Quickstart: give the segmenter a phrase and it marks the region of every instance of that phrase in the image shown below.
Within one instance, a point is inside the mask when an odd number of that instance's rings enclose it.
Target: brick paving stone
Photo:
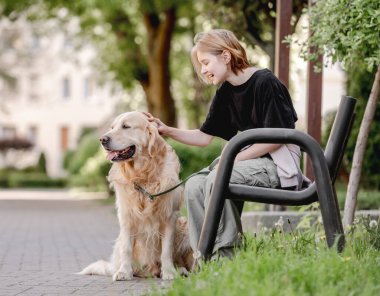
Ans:
[[[118,233],[118,224],[113,205],[104,205],[100,201],[88,200],[13,200],[0,199],[0,296],[25,295],[31,296],[42,295],[147,295],[155,286],[159,289],[164,289],[170,286],[171,282],[154,279],[135,279],[131,281],[113,282],[110,277],[98,276],[84,276],[75,274],[90,263],[100,259],[108,259],[111,254],[114,241]]]

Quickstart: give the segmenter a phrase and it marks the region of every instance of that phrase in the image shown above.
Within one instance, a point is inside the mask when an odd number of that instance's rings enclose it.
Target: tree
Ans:
[[[211,2],[214,9],[210,10],[212,15],[215,16],[218,21],[223,27],[228,26],[232,31],[236,32],[239,37],[244,37],[251,45],[258,46],[270,57],[270,68],[274,70],[275,58],[275,36],[276,22],[277,0],[215,0]],[[308,1],[306,0],[293,0],[293,18],[292,27],[293,33],[303,10],[303,9],[307,7]]]
[[[113,73],[116,79],[125,87],[131,86],[134,81],[138,81],[144,90],[149,111],[171,125],[176,125],[176,114],[174,102],[170,88],[169,58],[173,33],[177,18],[177,12],[179,5],[176,1],[157,1],[153,0],[129,1],[120,0],[106,1],[100,0],[86,1],[36,0],[32,1],[20,0],[0,0],[0,10],[3,15],[16,19],[21,13],[28,12],[32,18],[54,18],[67,21],[78,17],[80,26],[85,35],[98,43],[102,51],[102,56],[108,69]],[[187,1],[182,1],[180,5],[186,5]]]
[[[380,160],[378,156],[380,153],[380,108],[376,108],[374,119],[371,126],[363,162],[360,187],[372,190],[380,190]],[[356,65],[351,67],[347,74],[347,93],[358,99],[356,109],[357,118],[362,118],[365,111],[368,98],[370,94],[373,80],[376,70],[375,67],[372,71],[368,71],[363,65]],[[356,139],[359,133],[360,127],[360,121],[356,120],[354,123],[351,136],[347,144],[345,161],[346,159],[347,168],[351,167],[355,146]],[[347,173],[347,185],[348,183],[348,175]]]
[[[361,175],[364,154],[367,142],[371,124],[373,120],[379,96],[380,82],[380,49],[379,45],[380,39],[380,28],[379,24],[380,12],[380,2],[369,0],[318,0],[310,10],[310,29],[313,34],[309,37],[308,42],[302,44],[301,55],[306,59],[315,61],[317,56],[324,54],[331,59],[333,63],[338,61],[342,62],[348,72],[353,65],[360,64],[365,65],[369,71],[377,68],[371,90],[360,127],[353,158],[353,162],[350,174],[344,213],[343,223],[346,228],[352,224],[354,216]],[[310,48],[316,49],[310,52]]]
[[[17,90],[17,81],[12,72],[11,61],[10,55],[20,63],[30,62],[31,58],[31,54],[29,54],[23,50],[14,46],[15,42],[19,37],[21,33],[21,28],[17,26],[11,26],[6,22],[0,22],[1,26],[0,35],[1,35],[0,52],[0,96],[1,94],[0,103],[0,116],[9,113],[4,103],[4,99],[7,92]]]

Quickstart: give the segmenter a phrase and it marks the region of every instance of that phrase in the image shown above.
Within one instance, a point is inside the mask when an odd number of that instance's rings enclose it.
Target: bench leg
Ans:
[[[211,194],[209,205],[206,211],[203,225],[198,245],[198,250],[203,258],[205,260],[209,260],[211,257],[215,242],[217,234],[218,227],[220,223],[221,218],[224,206],[225,200],[223,193],[215,186],[213,188],[212,196]]]
[[[316,182],[319,202],[320,202],[321,213],[326,236],[327,243],[330,248],[336,245],[338,252],[341,252],[344,248],[345,244],[345,240],[343,228],[340,213],[335,189],[332,185],[330,179],[326,179],[321,182],[322,180],[316,176]]]

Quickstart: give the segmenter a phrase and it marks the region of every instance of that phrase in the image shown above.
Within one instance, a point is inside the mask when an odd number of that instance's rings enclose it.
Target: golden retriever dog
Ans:
[[[91,264],[82,270],[79,274],[112,275],[114,281],[125,280],[131,280],[133,276],[144,277],[151,276],[160,277],[165,280],[173,279],[176,274],[175,265],[179,270],[181,274],[187,274],[193,263],[192,251],[188,240],[187,219],[178,215],[183,198],[183,189],[179,187],[152,200],[135,188],[135,183],[151,194],[162,192],[178,184],[180,165],[179,160],[172,147],[168,145],[160,135],[154,123],[150,123],[143,113],[135,111],[119,115],[114,121],[111,129],[100,140],[107,153],[107,159],[113,162],[108,178],[115,191],[117,212],[120,228],[120,232],[115,244],[111,258],[109,262],[101,260]]]

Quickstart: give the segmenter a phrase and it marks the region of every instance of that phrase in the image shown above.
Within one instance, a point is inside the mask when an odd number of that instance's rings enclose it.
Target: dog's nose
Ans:
[[[100,138],[100,141],[102,145],[105,145],[109,143],[110,141],[111,140],[109,136],[104,136]]]

